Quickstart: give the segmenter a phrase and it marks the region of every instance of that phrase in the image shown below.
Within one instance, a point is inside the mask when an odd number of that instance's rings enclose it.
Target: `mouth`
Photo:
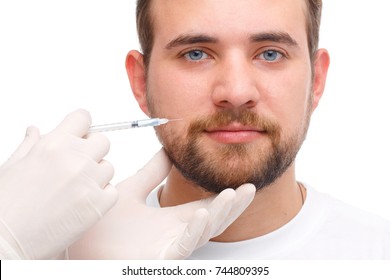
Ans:
[[[249,143],[254,141],[264,136],[267,132],[264,130],[254,127],[243,125],[239,123],[234,122],[226,126],[211,128],[206,129],[204,132],[208,137],[215,141],[219,143],[228,144],[240,144]]]

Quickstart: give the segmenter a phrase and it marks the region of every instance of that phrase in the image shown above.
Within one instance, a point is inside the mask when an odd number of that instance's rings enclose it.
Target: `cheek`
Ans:
[[[308,102],[310,98],[311,92],[310,72],[306,70],[307,71],[297,71],[294,73],[290,72],[282,77],[278,76],[276,83],[270,83],[271,87],[266,90],[269,92],[267,102],[273,113],[283,129],[290,132],[301,129],[305,122],[308,110],[310,111],[311,107]]]
[[[154,70],[149,72],[148,77],[148,93],[153,103],[154,111],[158,114],[173,118],[187,118],[191,116],[199,115],[200,111],[206,107],[207,102],[210,102],[210,98],[208,98],[208,84],[206,79],[202,76],[196,75],[179,70],[166,67],[164,69],[156,67],[150,68]]]

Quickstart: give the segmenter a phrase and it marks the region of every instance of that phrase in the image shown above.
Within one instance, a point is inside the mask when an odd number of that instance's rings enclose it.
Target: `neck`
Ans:
[[[272,184],[257,192],[255,197],[252,203],[234,223],[226,229],[223,233],[211,240],[219,242],[231,242],[245,240],[261,236],[271,232],[279,228],[287,223],[298,213],[302,206],[303,202],[302,193],[305,189],[300,187],[295,178],[295,169],[293,163],[280,178]],[[160,194],[160,205],[163,207],[173,206],[209,197],[211,193],[207,192],[195,184],[184,178],[178,170],[173,168],[167,179],[166,184]]]

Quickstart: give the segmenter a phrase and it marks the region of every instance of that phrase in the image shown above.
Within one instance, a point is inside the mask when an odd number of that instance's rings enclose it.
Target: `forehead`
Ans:
[[[306,23],[306,0],[246,0],[242,1],[232,0],[152,0],[151,13],[153,19],[154,37],[156,42],[161,41],[161,43],[166,42],[181,34],[200,33],[206,33],[219,39],[233,40],[243,38],[248,38],[251,34],[255,34],[261,32],[284,32],[289,34],[300,44],[307,44]]]

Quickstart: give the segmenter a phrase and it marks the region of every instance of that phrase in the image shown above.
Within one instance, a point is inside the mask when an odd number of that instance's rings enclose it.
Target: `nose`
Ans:
[[[249,109],[254,107],[258,102],[260,97],[256,82],[254,69],[251,61],[242,55],[236,53],[225,60],[220,62],[217,72],[215,82],[212,93],[212,99],[214,104],[218,107],[225,109],[244,108]]]

